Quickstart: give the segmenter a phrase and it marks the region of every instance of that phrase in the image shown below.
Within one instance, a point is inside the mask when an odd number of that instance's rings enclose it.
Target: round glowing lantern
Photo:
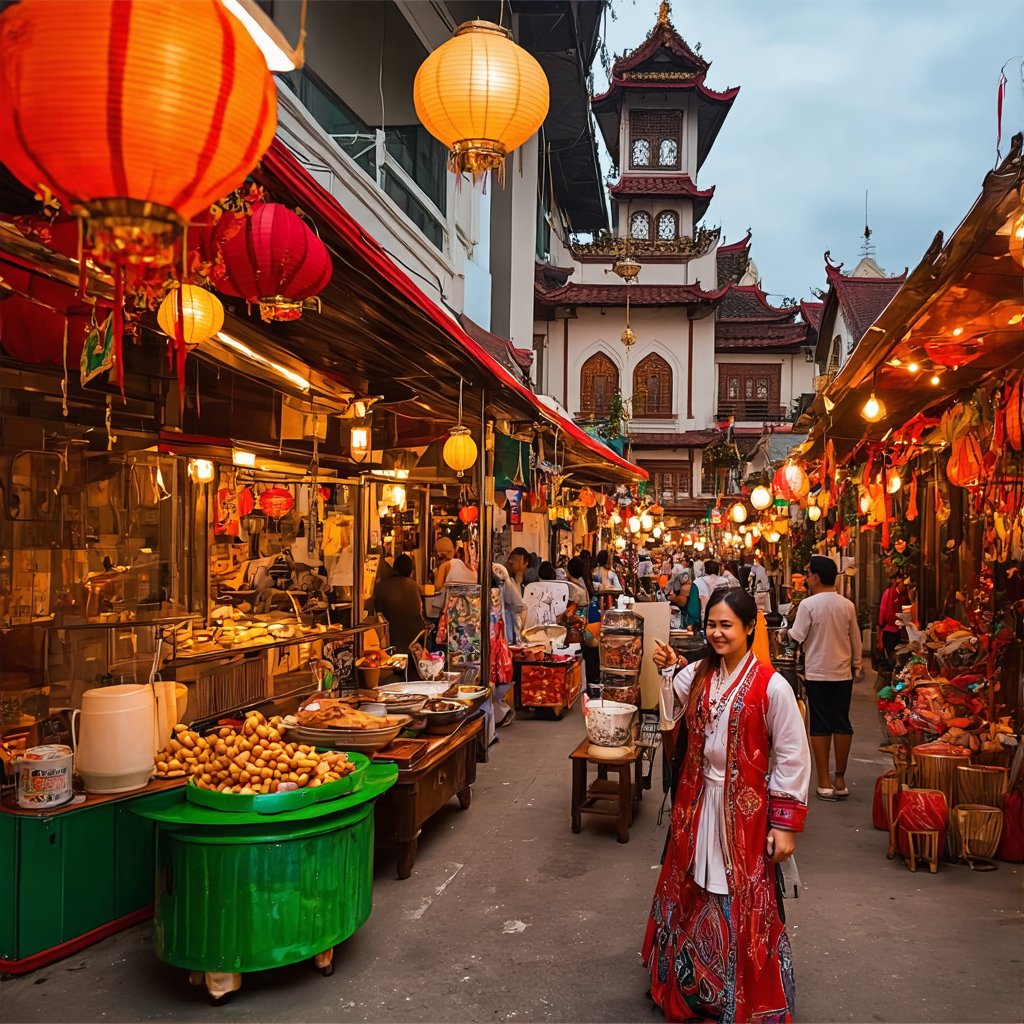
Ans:
[[[171,338],[176,338],[177,324],[180,318],[183,339],[187,348],[194,348],[210,338],[222,329],[224,324],[224,309],[219,299],[210,292],[197,286],[185,284],[170,291],[161,303],[157,313],[158,325]]]
[[[822,510],[818,505],[810,505],[807,509],[807,517],[812,523],[817,521],[821,518]]]
[[[767,486],[761,485],[757,485],[751,492],[750,498],[752,506],[759,511],[766,509],[772,504],[773,498],[771,490]]]
[[[413,96],[416,113],[426,130],[450,150],[449,167],[455,173],[480,174],[503,167],[505,156],[528,140],[540,127],[548,113],[549,91],[545,73],[533,56],[513,42],[509,30],[490,22],[478,20],[460,24],[450,39],[428,55],[414,77]]]
[[[8,6],[0,19],[0,152],[8,169],[32,191],[53,193],[66,209],[89,219],[94,255],[105,261],[169,261],[171,245],[185,223],[242,182],[271,143],[276,127],[276,90],[263,55],[242,24],[217,0],[192,0],[183,23],[181,6],[173,0],[51,0]]]
[[[28,364],[66,366],[77,371],[81,358],[81,353],[90,329],[92,312],[88,307],[74,307],[75,311],[61,312],[14,293],[0,303],[0,347],[11,358]]]
[[[729,511],[729,517],[733,522],[738,524],[745,523],[748,517],[747,509],[743,502],[736,502],[731,507]]]
[[[798,501],[807,495],[810,485],[806,474],[800,466],[795,463],[787,461],[775,474],[773,481],[773,489],[777,495],[790,501]]]
[[[262,319],[266,321],[291,321],[301,318],[304,300],[317,295],[329,283],[333,270],[330,256],[324,244],[299,216],[279,203],[263,203],[256,207],[240,229],[219,244],[220,260],[211,271],[210,278],[219,291],[258,304]]]
[[[461,523],[469,525],[477,521],[479,516],[479,506],[471,505],[461,507],[458,514]]]
[[[442,454],[445,462],[460,477],[475,464],[478,453],[478,448],[468,428],[459,426],[452,429],[444,445]]]

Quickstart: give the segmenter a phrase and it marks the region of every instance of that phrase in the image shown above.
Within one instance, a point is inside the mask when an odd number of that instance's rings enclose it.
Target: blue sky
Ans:
[[[981,190],[982,178],[995,162],[997,80],[1001,66],[1010,59],[1003,123],[1003,155],[1013,133],[1024,129],[1021,60],[1024,50],[1024,0],[702,0],[675,0],[671,17],[679,33],[713,63],[706,83],[715,90],[738,85],[742,88],[700,176],[700,187],[717,186],[704,223],[721,225],[725,239],[732,242],[753,228],[753,255],[768,293],[809,298],[813,287],[824,287],[823,254],[826,249],[849,270],[859,261],[866,189],[877,260],[889,274],[917,264],[937,230],[953,231]],[[612,0],[617,19],[607,18],[606,44],[611,54],[638,46],[656,22],[658,0]],[[596,61],[597,92],[604,91],[604,74]]]

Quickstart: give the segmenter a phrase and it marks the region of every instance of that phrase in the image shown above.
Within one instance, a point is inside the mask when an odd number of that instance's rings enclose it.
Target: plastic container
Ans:
[[[641,692],[639,680],[635,674],[626,674],[619,676],[602,673],[600,681],[600,695],[602,700],[629,705],[638,705]]]
[[[642,616],[628,610],[610,609],[604,612],[601,619],[602,633],[611,632],[642,635],[644,620]]]
[[[635,705],[603,700],[588,700],[584,701],[584,713],[588,737],[591,743],[598,746],[618,747],[630,745],[633,731],[633,724],[639,708]]]
[[[87,690],[83,695],[77,746],[77,768],[89,793],[116,794],[140,789],[148,783],[154,769],[154,753],[163,744],[156,742],[157,716],[153,690],[149,685],[125,684]]]
[[[70,801],[72,797],[73,752],[71,747],[58,744],[49,744],[29,748],[13,764],[16,776],[16,790],[18,807],[25,809],[42,811],[57,807]]]

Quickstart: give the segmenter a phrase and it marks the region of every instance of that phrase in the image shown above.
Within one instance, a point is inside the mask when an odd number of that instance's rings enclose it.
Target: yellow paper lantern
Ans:
[[[224,324],[224,309],[220,299],[208,290],[192,285],[186,284],[169,292],[158,307],[157,318],[160,329],[172,339],[176,337],[176,324],[180,305],[183,337],[187,348],[193,348],[212,337],[222,329]]]
[[[456,427],[451,430],[450,434],[443,447],[443,458],[446,464],[455,471],[457,476],[461,477],[465,471],[475,464],[478,453],[478,448],[470,433],[469,429],[464,427]]]
[[[751,503],[755,509],[760,511],[766,509],[772,504],[773,498],[771,490],[767,487],[763,485],[759,485],[752,489],[750,497]]]
[[[449,168],[456,173],[480,174],[503,167],[505,156],[528,140],[540,127],[548,113],[549,89],[544,71],[532,55],[512,41],[509,30],[487,21],[477,20],[460,24],[450,39],[428,55],[415,75],[413,97],[417,115],[424,127],[450,150]]]
[[[821,508],[816,505],[810,505],[807,510],[807,517],[812,522],[816,522],[821,518],[822,512]]]
[[[729,513],[730,519],[734,522],[738,524],[744,523],[747,519],[748,515],[745,505],[741,502],[736,502],[731,506]]]

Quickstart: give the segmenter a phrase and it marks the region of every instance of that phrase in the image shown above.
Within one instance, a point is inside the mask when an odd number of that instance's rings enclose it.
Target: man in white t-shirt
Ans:
[[[809,702],[810,738],[817,776],[817,797],[826,800],[842,799],[850,795],[845,778],[853,734],[849,714],[853,683],[862,678],[862,639],[854,604],[835,590],[838,568],[831,558],[821,555],[812,555],[807,580],[809,596],[801,601],[788,637],[804,646],[804,664],[805,686]],[[829,771],[830,748],[834,739],[836,775],[831,779]]]
[[[759,561],[755,560],[750,569],[748,585],[758,609],[766,614],[771,613],[771,587],[767,572],[763,564]]]
[[[697,587],[700,601],[700,625],[703,630],[706,608],[712,594],[717,589],[729,587],[729,582],[726,577],[719,575],[720,567],[718,561],[709,558],[704,564],[704,575],[695,580],[693,585]]]

